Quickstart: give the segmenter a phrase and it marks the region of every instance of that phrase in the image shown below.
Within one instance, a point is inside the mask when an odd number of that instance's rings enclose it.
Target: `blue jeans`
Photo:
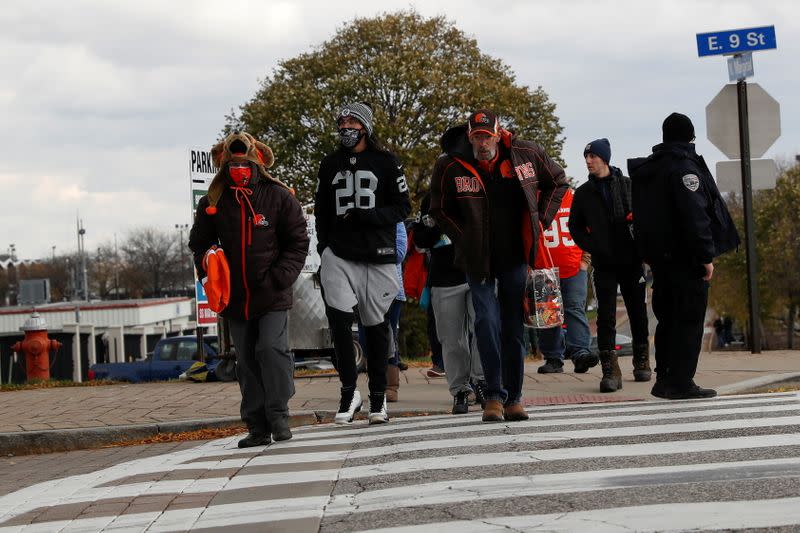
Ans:
[[[564,306],[566,330],[558,327],[539,330],[539,347],[545,359],[565,360],[565,354],[573,360],[589,353],[590,337],[590,330],[585,310],[588,286],[588,275],[586,271],[580,270],[577,274],[571,277],[560,279],[561,290]]]
[[[500,400],[507,406],[521,401],[524,370],[525,345],[523,335],[523,300],[527,275],[527,265],[523,263],[518,266],[482,280],[468,277],[475,314],[475,334],[487,385],[486,400]]]

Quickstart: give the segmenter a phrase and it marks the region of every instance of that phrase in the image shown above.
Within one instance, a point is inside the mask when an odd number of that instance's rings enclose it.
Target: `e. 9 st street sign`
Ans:
[[[698,53],[700,57],[715,55],[728,55],[777,48],[775,30],[774,26],[761,27],[696,34]]]

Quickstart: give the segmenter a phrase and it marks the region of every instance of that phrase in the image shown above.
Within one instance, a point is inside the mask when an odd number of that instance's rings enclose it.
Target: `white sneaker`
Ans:
[[[353,396],[346,411],[341,410],[343,407],[340,401],[340,411],[336,413],[334,420],[335,424],[349,424],[353,422],[355,414],[361,410],[363,402],[359,391],[356,389],[353,394]]]
[[[384,400],[381,408],[379,411],[373,412],[371,409],[368,416],[368,420],[370,425],[375,424],[381,424],[389,422],[389,417],[387,407],[387,401],[384,395]]]

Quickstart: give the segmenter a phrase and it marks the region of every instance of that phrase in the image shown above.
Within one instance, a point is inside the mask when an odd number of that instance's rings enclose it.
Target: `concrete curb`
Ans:
[[[188,432],[206,429],[213,429],[243,426],[240,417],[224,417],[211,419],[202,419],[130,425],[86,428],[61,429],[6,433],[0,433],[0,456],[15,456],[70,451],[100,447],[106,445],[150,438],[159,434]],[[291,427],[305,426],[333,422],[335,411],[312,411],[295,411],[291,413],[289,423]],[[435,414],[449,414],[449,410],[430,410],[411,409],[402,411],[390,411],[391,417],[421,416]],[[366,420],[366,414],[361,413],[357,418]]]
[[[800,379],[800,372],[790,372],[786,373],[771,374],[731,384],[718,387],[716,389],[719,395],[729,395],[749,392],[762,387],[770,385],[778,385],[784,382]]]

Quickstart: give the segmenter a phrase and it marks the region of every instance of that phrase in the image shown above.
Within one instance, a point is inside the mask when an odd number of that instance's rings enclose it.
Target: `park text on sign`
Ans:
[[[744,52],[771,49],[777,48],[774,25],[762,27],[696,34],[698,53],[700,57],[715,55],[740,54]]]

